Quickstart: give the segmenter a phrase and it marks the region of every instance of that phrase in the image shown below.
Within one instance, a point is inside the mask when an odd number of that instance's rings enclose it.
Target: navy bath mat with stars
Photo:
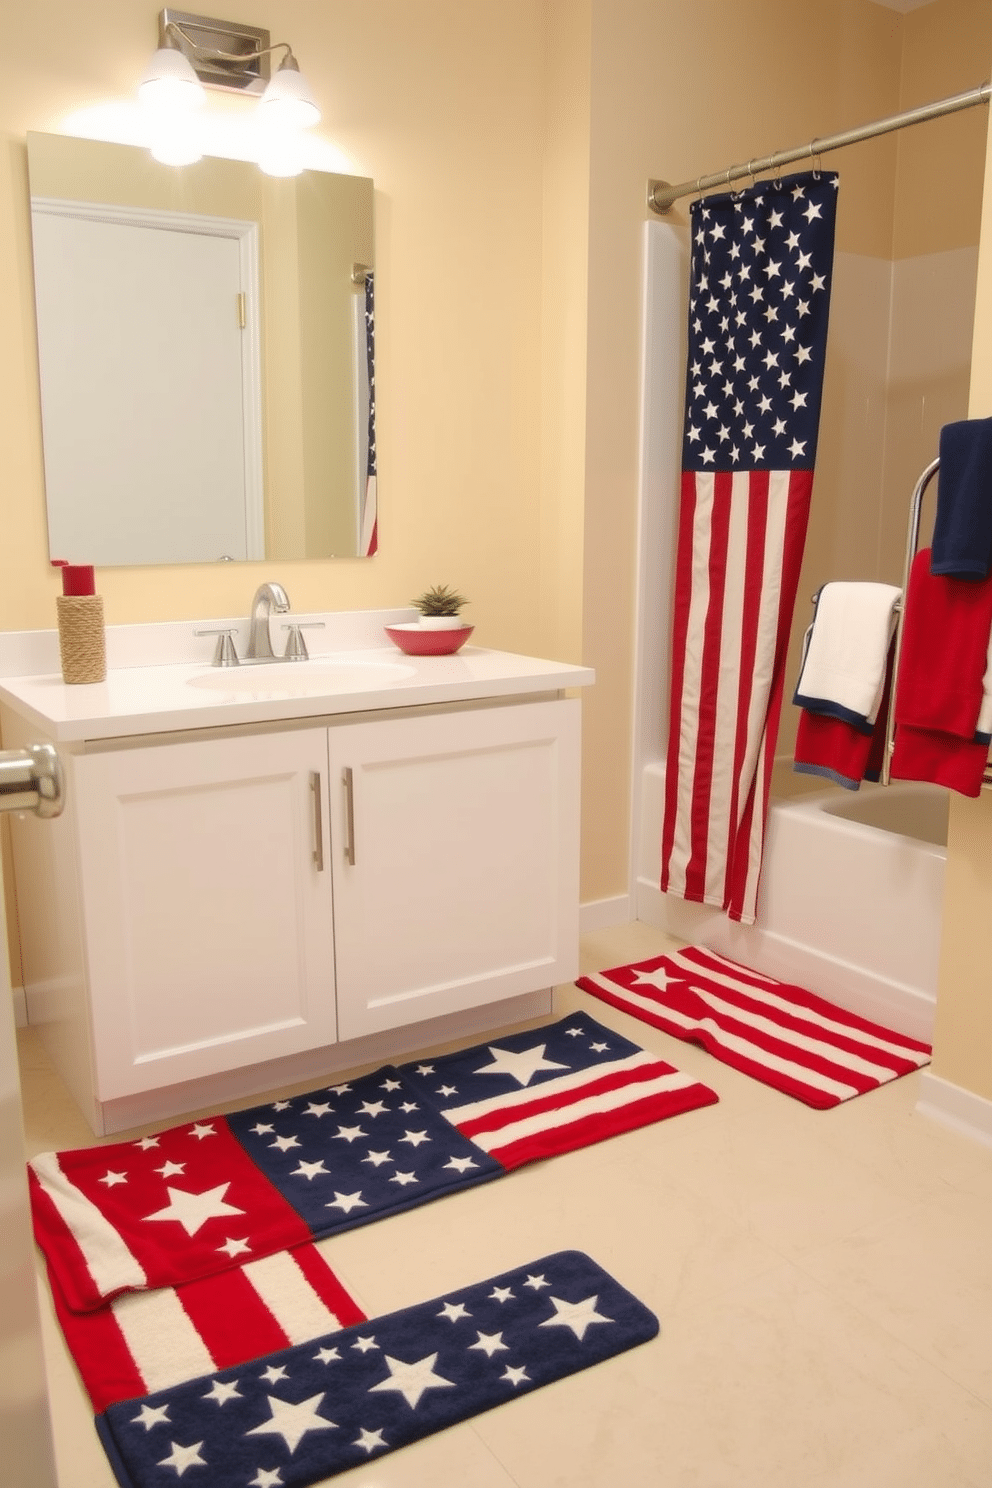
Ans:
[[[247,1365],[210,1374],[160,1392],[112,1406],[97,1419],[97,1428],[121,1488],[148,1488],[184,1477],[219,1488],[305,1488],[650,1340],[658,1333],[657,1317],[587,1256],[578,1251],[562,1251],[484,1281],[256,1360]]]

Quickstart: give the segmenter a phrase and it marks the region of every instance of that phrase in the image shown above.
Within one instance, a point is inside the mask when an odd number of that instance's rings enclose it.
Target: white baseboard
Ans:
[[[15,1027],[26,1027],[28,1022],[25,993],[23,987],[13,987],[12,996]]]
[[[630,895],[625,894],[606,899],[583,903],[580,907],[580,933],[588,933],[612,928],[630,923],[634,918],[633,905]]]
[[[920,1079],[921,1093],[915,1109],[920,1114],[925,1115],[987,1146],[992,1146],[992,1101],[960,1087],[936,1075],[930,1069],[922,1069]]]

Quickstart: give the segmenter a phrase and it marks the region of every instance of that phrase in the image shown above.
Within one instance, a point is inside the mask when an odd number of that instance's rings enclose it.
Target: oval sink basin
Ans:
[[[342,659],[333,661],[276,662],[265,664],[247,664],[237,667],[217,668],[188,679],[188,686],[232,694],[295,696],[319,696],[325,694],[375,690],[415,675],[415,668],[400,663]]]

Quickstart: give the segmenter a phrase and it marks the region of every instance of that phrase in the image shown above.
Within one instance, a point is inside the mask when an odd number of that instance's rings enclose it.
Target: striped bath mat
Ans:
[[[690,947],[678,952],[580,978],[576,983],[582,990],[682,1040],[699,1043],[719,1060],[813,1107],[826,1110],[930,1063],[930,1046],[870,1022],[831,1004],[802,987],[765,976],[704,948]]]

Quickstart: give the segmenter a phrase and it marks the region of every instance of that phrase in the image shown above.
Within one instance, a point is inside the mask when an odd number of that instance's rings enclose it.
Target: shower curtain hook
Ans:
[[[816,139],[810,141],[808,148],[811,163],[813,163],[813,178],[819,181],[820,177],[822,163],[819,154],[815,149]]]
[[[734,191],[731,187],[731,179],[734,169],[732,165],[726,172],[726,182],[727,186],[730,191],[731,198],[734,202],[739,199],[740,193],[739,191]]]

